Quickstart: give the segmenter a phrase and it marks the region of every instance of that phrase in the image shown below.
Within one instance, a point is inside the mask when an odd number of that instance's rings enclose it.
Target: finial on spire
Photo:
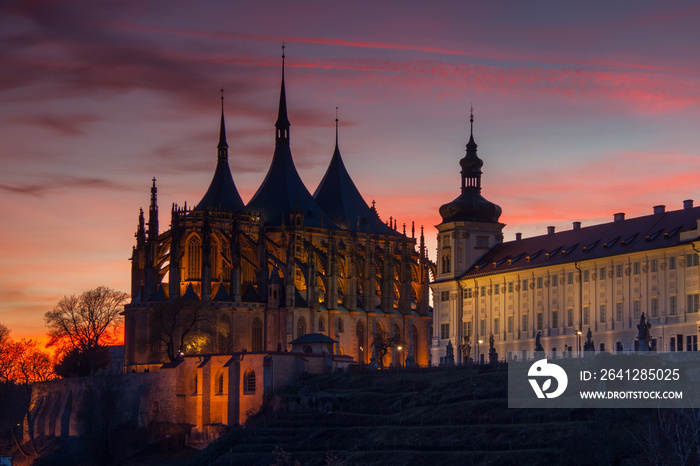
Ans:
[[[470,134],[474,135],[473,134],[473,128],[474,116],[474,112],[473,105],[471,105],[470,110]]]
[[[336,116],[335,120],[336,144],[336,149],[338,146],[338,128],[339,124],[338,113],[338,108],[336,105]]]
[[[220,90],[221,94],[221,110],[220,133],[220,137],[219,142],[217,146],[218,152],[217,160],[222,161],[228,161],[228,152],[227,154],[228,145],[226,139],[226,134],[224,116],[224,91],[223,86]]]

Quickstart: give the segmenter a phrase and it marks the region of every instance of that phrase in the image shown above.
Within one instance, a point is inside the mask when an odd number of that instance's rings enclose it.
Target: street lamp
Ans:
[[[479,345],[484,342],[482,341],[484,340],[480,339],[478,340],[477,341],[477,363],[480,364],[481,364]]]
[[[400,367],[402,366],[402,362],[401,353],[402,349],[403,349],[401,345],[398,345],[397,348],[398,352],[397,356],[398,360],[398,367]]]
[[[581,337],[582,333],[579,329],[578,331],[577,329],[576,334],[578,338],[578,352],[579,358],[581,355]]]

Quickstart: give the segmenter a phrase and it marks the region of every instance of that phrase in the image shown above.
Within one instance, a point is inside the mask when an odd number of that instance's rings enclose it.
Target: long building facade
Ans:
[[[456,362],[487,361],[491,340],[500,360],[523,356],[525,351],[534,352],[538,335],[544,351],[554,357],[579,353],[590,337],[596,351],[633,351],[639,349],[638,326],[643,319],[650,325],[651,347],[659,351],[696,351],[698,347],[700,293],[698,253],[700,249],[700,209],[687,199],[679,210],[667,210],[665,206],[654,206],[650,215],[626,219],[624,213],[614,214],[613,222],[585,227],[574,221],[572,229],[558,232],[551,226],[543,236],[523,238],[518,233],[514,241],[503,242],[501,208],[481,197],[481,161],[474,141],[472,115],[472,135],[467,146],[467,155],[460,160],[462,185],[460,197],[440,208],[442,221],[438,226],[437,277],[432,284],[434,331],[432,343],[432,361],[443,361],[448,344],[453,345]]]
[[[324,177],[312,196],[299,176],[292,158],[284,76],[284,59],[273,159],[264,181],[247,205],[240,197],[229,168],[223,102],[216,166],[211,183],[201,200],[192,207],[172,205],[169,229],[160,232],[156,182],[154,178],[148,215],[141,211],[132,256],[132,302],[125,307],[125,365],[127,371],[151,370],[181,354],[222,354],[236,352],[283,352],[291,349],[291,341],[306,334],[321,333],[337,341],[335,353],[351,356],[356,362],[383,365],[428,364],[432,320],[427,281],[435,265],[428,259],[422,228],[418,238],[414,226],[398,225],[396,219],[382,220],[373,204],[370,208],[348,174],[339,151],[336,119],[336,146]]]

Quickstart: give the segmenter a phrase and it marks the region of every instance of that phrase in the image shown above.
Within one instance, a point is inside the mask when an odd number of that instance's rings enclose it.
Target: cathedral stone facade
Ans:
[[[557,232],[550,226],[545,235],[529,238],[517,234],[515,241],[503,242],[500,207],[481,197],[482,161],[478,155],[472,131],[465,157],[460,161],[462,184],[460,197],[440,208],[442,221],[438,226],[438,267],[436,280],[432,282],[434,331],[432,343],[432,361],[444,361],[449,347],[456,347],[456,362],[489,361],[488,354],[499,354],[499,360],[521,358],[539,345],[550,357],[577,356],[583,349],[614,352],[655,349],[659,351],[697,351],[700,322],[700,293],[698,253],[700,249],[700,209],[690,200],[684,201],[680,210],[667,211],[664,205],[655,206],[649,216],[626,219],[624,213],[615,214],[612,222],[586,227],[575,221],[571,230]]]
[[[252,199],[246,205],[239,195],[229,167],[223,107],[223,98],[216,168],[209,189],[194,207],[174,205],[170,212],[170,228],[163,232],[159,228],[156,182],[154,178],[147,221],[141,210],[132,257],[132,302],[125,307],[125,365],[128,372],[151,370],[182,355],[245,352],[284,352],[292,349],[290,342],[306,334],[321,333],[336,341],[335,354],[350,356],[357,362],[383,365],[428,364],[432,318],[429,303],[428,277],[435,266],[428,260],[422,228],[418,239],[412,225],[409,234],[392,218],[383,222],[374,206],[368,207],[345,168],[338,146],[336,120],[336,146],[326,173],[313,195],[305,187],[294,166],[290,143],[290,122],[287,115],[283,60],[282,79],[273,158],[267,175]]]

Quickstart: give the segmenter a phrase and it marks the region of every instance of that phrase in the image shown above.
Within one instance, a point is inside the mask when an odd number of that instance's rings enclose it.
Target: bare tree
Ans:
[[[373,351],[373,356],[377,364],[382,368],[384,364],[384,359],[390,348],[396,346],[397,340],[389,335],[389,333],[381,329],[378,329],[374,332],[372,345]]]
[[[0,324],[0,382],[13,382],[19,384],[29,384],[48,380],[54,378],[52,365],[49,354],[42,351],[37,348],[37,342],[32,339],[26,339],[14,340],[10,338],[10,331],[4,324]]]
[[[154,355],[167,357],[170,362],[174,361],[182,354],[194,354],[206,352],[211,349],[214,344],[214,333],[211,328],[210,310],[200,301],[181,297],[173,300],[162,302],[156,307],[152,316],[152,327],[157,335],[152,342],[152,351]]]
[[[101,286],[94,289],[86,291],[78,295],[64,296],[53,309],[45,314],[44,318],[50,340],[47,346],[57,346],[63,359],[70,354],[84,357],[89,366],[89,374],[105,366],[104,361],[99,361],[92,355],[100,353],[99,347],[113,343],[118,340],[117,332],[123,320],[121,313],[128,298],[126,293],[117,291]]]

